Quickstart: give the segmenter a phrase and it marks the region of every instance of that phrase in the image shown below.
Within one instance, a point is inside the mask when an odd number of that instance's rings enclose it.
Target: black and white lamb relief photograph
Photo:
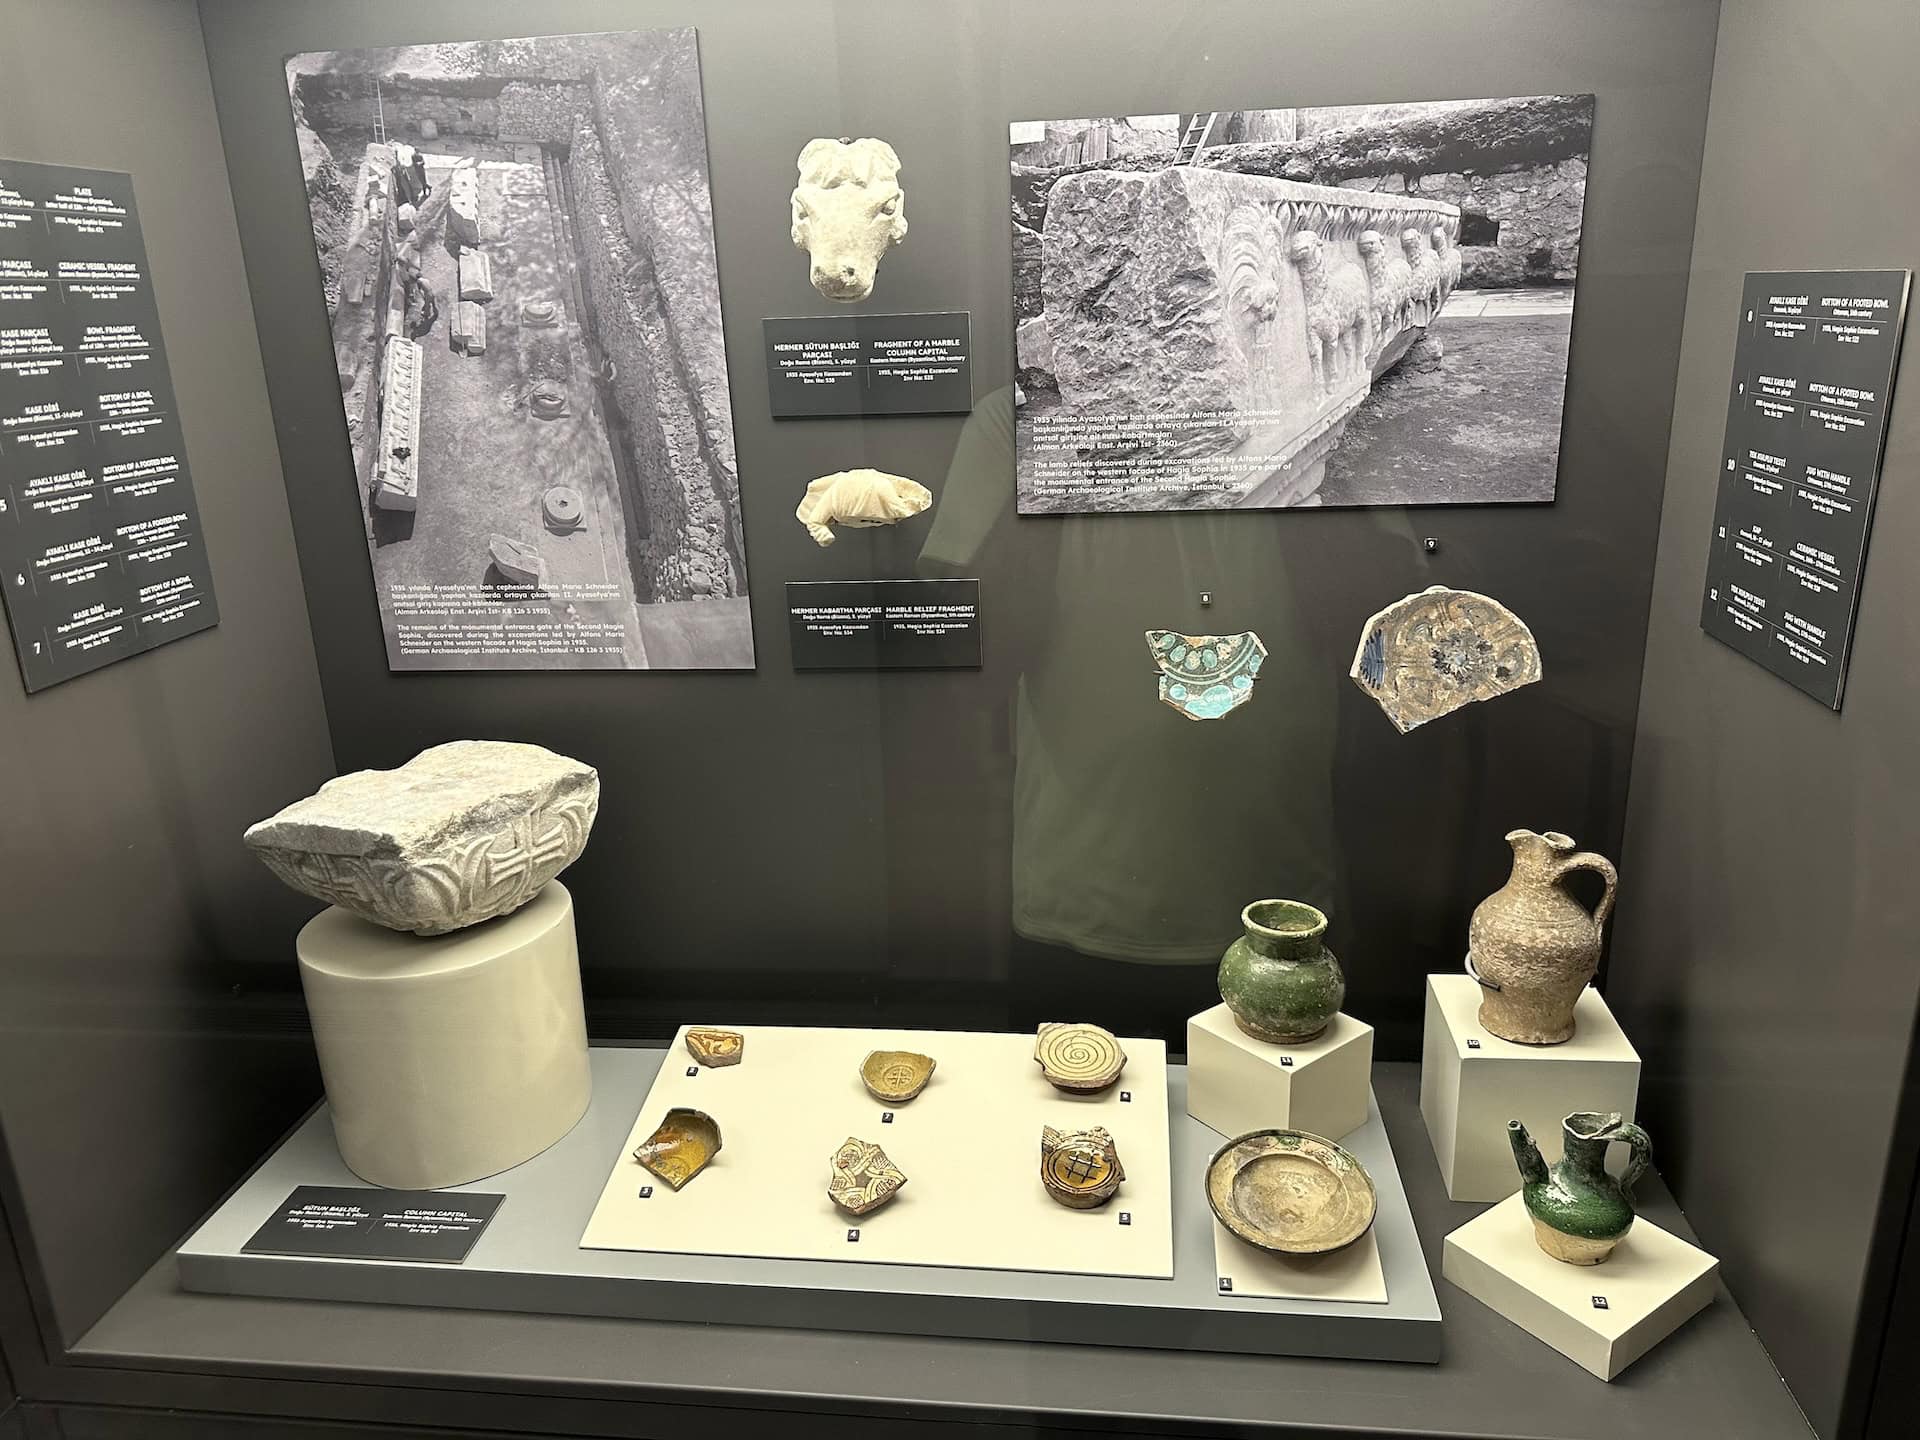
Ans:
[[[683,28],[296,54],[286,65],[290,99],[390,669],[751,669],[754,662],[695,31]]]
[[[1552,501],[1555,487],[1595,100],[1569,95],[1014,122],[1010,127],[1015,322],[1018,509],[1026,514]]]

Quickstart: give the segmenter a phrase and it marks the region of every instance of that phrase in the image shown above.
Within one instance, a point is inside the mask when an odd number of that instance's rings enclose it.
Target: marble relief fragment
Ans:
[[[873,469],[856,469],[823,476],[811,481],[795,513],[817,544],[824,548],[835,543],[832,525],[861,528],[890,525],[925,511],[932,502],[931,491],[914,480]]]

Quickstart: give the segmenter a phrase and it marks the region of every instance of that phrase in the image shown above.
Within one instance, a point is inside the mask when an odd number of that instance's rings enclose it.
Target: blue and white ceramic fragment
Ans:
[[[1350,676],[1377,704],[1402,734],[1467,704],[1493,698],[1540,680],[1543,666],[1535,640],[1525,622],[1499,602],[1483,594],[1434,586],[1393,603],[1368,619],[1357,644]]]

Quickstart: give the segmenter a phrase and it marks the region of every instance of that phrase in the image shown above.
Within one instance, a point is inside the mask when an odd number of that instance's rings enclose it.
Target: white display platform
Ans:
[[[1203,1175],[1220,1137],[1185,1114],[1185,1067],[1167,1066],[1174,1265],[1171,1279],[851,1263],[843,1254],[821,1262],[584,1249],[578,1243],[614,1158],[626,1155],[635,1109],[665,1062],[684,1073],[684,1051],[597,1046],[591,1053],[594,1099],[578,1126],[544,1154],[465,1190],[504,1195],[504,1201],[465,1261],[456,1264],[248,1254],[244,1244],[299,1185],[352,1186],[356,1181],[340,1159],[325,1105],[317,1107],[220,1204],[174,1254],[179,1283],[188,1291],[319,1300],[613,1317],[695,1324],[763,1326],[1257,1354],[1283,1354],[1433,1363],[1441,1357],[1440,1311],[1380,1111],[1342,1143],[1369,1169],[1380,1206],[1373,1231],[1390,1294],[1388,1304],[1259,1298],[1219,1292],[1212,1214],[1204,1198]],[[704,1179],[696,1178],[681,1194],[697,1197]],[[887,1211],[867,1217],[876,1231]],[[1117,1224],[1118,1200],[1105,1213]]]
[[[1377,1239],[1372,1230],[1344,1249],[1322,1256],[1288,1256],[1262,1251],[1238,1239],[1216,1220],[1214,1227],[1215,1263],[1223,1294],[1252,1297],[1342,1301],[1357,1304],[1385,1304],[1389,1297]]]
[[[694,1064],[680,1031],[634,1121],[579,1243],[586,1248],[1154,1277],[1173,1274],[1165,1045],[1160,1041],[1120,1037],[1129,1061],[1117,1085],[1095,1096],[1068,1095],[1048,1084],[1034,1059],[1032,1034],[748,1026],[714,1023],[746,1036],[743,1062],[714,1070]],[[1049,1198],[1039,1177],[1042,1126],[1066,1130],[1102,1125],[1114,1136],[1126,1178],[1114,1200],[1097,1210],[1070,1210]],[[678,1192],[657,1181],[631,1154],[675,1105],[701,1109],[721,1127],[722,1150]],[[909,1180],[891,1202],[863,1217],[848,1216],[826,1197],[830,1156],[850,1136],[877,1143]],[[886,1106],[866,1093],[858,1071],[872,1050],[908,1050],[932,1056],[937,1067],[925,1091],[905,1105]]]
[[[1598,993],[1589,986],[1576,1005],[1574,1037],[1560,1046],[1526,1046],[1492,1035],[1477,1023],[1481,987],[1466,974],[1428,976],[1421,1078],[1421,1109],[1449,1196],[1456,1201],[1493,1201],[1518,1192],[1521,1181],[1508,1138],[1507,1122],[1521,1119],[1550,1165],[1561,1156],[1563,1117],[1577,1111],[1618,1112],[1627,1120],[1634,1118],[1641,1060]]]
[[[566,886],[554,879],[529,902],[509,914],[433,938],[397,932],[332,906],[302,928],[295,947],[319,1063],[343,1157],[354,1172],[369,1183],[396,1188],[440,1188],[474,1181],[520,1164],[562,1138],[588,1109],[591,1081],[573,907]]]
[[[1246,1035],[1223,1002],[1189,1019],[1187,1028],[1188,1114],[1228,1138],[1267,1128],[1296,1128],[1338,1141],[1367,1121],[1374,1029],[1344,1013],[1337,1014],[1319,1038],[1299,1045],[1275,1044]]]
[[[1556,1260],[1538,1247],[1520,1195],[1514,1195],[1448,1235],[1444,1241],[1443,1276],[1601,1379],[1610,1380],[1706,1306],[1713,1297],[1718,1260],[1641,1217],[1606,1261],[1596,1266],[1576,1266]]]

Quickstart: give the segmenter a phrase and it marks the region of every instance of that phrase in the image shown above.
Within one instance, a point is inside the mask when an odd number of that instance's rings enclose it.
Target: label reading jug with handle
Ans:
[[[1483,987],[1478,1023],[1491,1034],[1520,1043],[1538,1045],[1562,1044],[1573,1036],[1575,1004],[1598,968],[1605,922],[1616,898],[1617,875],[1613,864],[1598,853],[1578,851],[1573,840],[1564,834],[1516,829],[1505,837],[1514,852],[1509,881],[1477,906],[1470,923],[1466,972]],[[1566,889],[1566,876],[1582,869],[1600,874],[1605,890],[1591,912]]]

